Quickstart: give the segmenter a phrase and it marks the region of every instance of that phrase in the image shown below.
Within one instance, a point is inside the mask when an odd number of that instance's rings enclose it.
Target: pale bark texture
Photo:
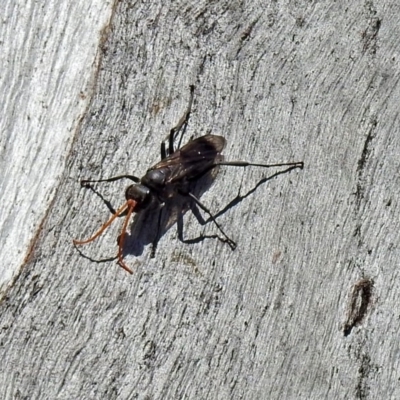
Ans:
[[[187,1],[118,2],[96,10],[104,16],[88,23],[87,31],[72,28],[77,21],[95,10],[70,9],[58,41],[48,41],[41,68],[61,63],[63,68],[72,67],[67,55],[86,47],[88,64],[65,86],[60,78],[50,87],[43,78],[34,86],[53,107],[42,115],[50,121],[72,111],[68,108],[85,85],[92,88],[80,97],[87,102],[69,121],[63,119],[63,140],[55,146],[59,134],[47,125],[36,131],[10,132],[20,114],[13,104],[23,97],[28,105],[32,83],[9,72],[25,63],[26,47],[17,49],[20,59],[4,67],[2,98],[14,94],[1,116],[10,123],[2,126],[2,269],[15,265],[0,307],[0,399],[400,399],[399,342],[399,201],[400,5],[387,1],[321,2]],[[216,215],[218,222],[237,244],[235,252],[213,235],[221,236],[213,222],[202,225],[189,209],[183,216],[183,235],[189,244],[178,239],[178,217],[171,212],[172,225],[162,231],[155,257],[151,259],[151,241],[159,219],[150,213],[137,216],[130,227],[123,258],[134,274],[129,275],[114,262],[122,222],[120,218],[99,239],[87,245],[74,247],[71,239],[88,238],[125,200],[126,180],[95,184],[92,190],[79,187],[81,178],[104,178],[124,174],[142,175],[160,159],[160,144],[188,106],[190,85],[195,85],[193,108],[183,142],[210,133],[226,137],[225,159],[261,162],[304,161],[305,167],[279,174],[283,169],[221,167],[214,182],[199,190],[202,202]],[[3,34],[2,47],[16,35],[21,42],[41,29],[52,38],[57,21],[44,18]],[[52,163],[43,163],[40,151],[30,160],[9,155],[17,145],[27,155],[36,142]],[[15,27],[20,14],[10,12],[8,23]],[[32,15],[47,12],[32,2]],[[88,37],[97,42],[95,52],[86,41]],[[26,168],[31,172],[29,180],[21,184]],[[28,217],[32,211],[39,217],[33,222]]]

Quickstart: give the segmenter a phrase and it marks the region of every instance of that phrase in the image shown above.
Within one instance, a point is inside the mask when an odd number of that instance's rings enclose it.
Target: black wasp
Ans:
[[[221,154],[226,142],[225,137],[209,134],[190,141],[181,148],[174,149],[174,143],[178,133],[185,130],[189,117],[193,100],[194,86],[191,87],[189,106],[177,126],[171,129],[168,139],[168,153],[164,140],[161,145],[161,161],[151,167],[141,179],[132,175],[122,175],[106,179],[94,180],[81,180],[81,186],[87,186],[91,183],[100,182],[110,182],[125,178],[136,182],[127,188],[125,193],[126,201],[104,225],[91,237],[82,241],[74,240],[74,245],[81,245],[91,242],[101,235],[108,226],[119,216],[126,213],[121,234],[118,241],[118,264],[128,272],[132,274],[131,269],[123,262],[123,248],[127,227],[132,213],[153,208],[149,206],[158,206],[159,213],[158,230],[160,226],[162,208],[166,201],[178,195],[188,197],[203,210],[207,213],[224,237],[226,241],[233,250],[237,245],[225,233],[212,214],[191,191],[195,183],[202,177],[215,168],[222,165],[244,167],[251,166],[266,167],[273,167],[288,166],[294,168],[303,168],[303,162],[268,164],[251,163],[243,161],[225,161]],[[158,232],[154,244],[158,240],[159,232]]]

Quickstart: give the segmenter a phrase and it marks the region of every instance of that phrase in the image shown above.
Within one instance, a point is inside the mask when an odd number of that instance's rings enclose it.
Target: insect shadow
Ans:
[[[145,244],[153,243],[152,256],[154,256],[157,244],[161,236],[176,222],[178,223],[178,235],[180,240],[187,243],[194,243],[205,239],[206,235],[193,239],[184,239],[182,217],[190,207],[198,221],[202,224],[212,221],[219,230],[220,235],[213,235],[208,237],[214,237],[228,244],[232,249],[236,249],[236,244],[224,231],[208,208],[198,199],[212,185],[219,167],[224,166],[244,167],[253,166],[266,168],[275,167],[289,167],[283,173],[295,168],[303,168],[303,162],[297,162],[268,164],[252,163],[244,161],[225,161],[221,153],[226,143],[225,137],[209,134],[190,141],[181,148],[181,142],[187,126],[193,101],[194,86],[191,86],[189,106],[177,125],[171,129],[167,139],[161,142],[161,161],[150,168],[142,178],[131,175],[122,175],[106,179],[92,180],[81,180],[81,186],[92,188],[92,183],[111,182],[123,179],[128,179],[134,182],[125,191],[126,202],[116,211],[111,208],[114,215],[89,239],[72,241],[76,245],[82,245],[93,241],[103,233],[117,217],[121,216],[125,217],[121,233],[118,239],[118,264],[128,272],[133,273],[123,260],[124,255],[130,253],[139,256],[143,251]],[[131,239],[125,245],[126,232],[130,218],[133,212],[137,213],[131,232]],[[259,184],[245,196],[237,196],[218,216],[242,200],[256,190]],[[208,220],[203,220],[199,208],[208,215]],[[180,138],[175,149],[175,142],[180,133]],[[168,140],[168,150],[165,144]],[[264,182],[269,179],[265,177]]]

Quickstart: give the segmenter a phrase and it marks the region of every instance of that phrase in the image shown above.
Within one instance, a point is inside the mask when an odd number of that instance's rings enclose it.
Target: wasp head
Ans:
[[[133,200],[136,202],[135,211],[139,211],[144,209],[148,207],[152,200],[152,194],[149,188],[141,184],[134,184],[129,186],[126,190],[125,195],[127,200]]]

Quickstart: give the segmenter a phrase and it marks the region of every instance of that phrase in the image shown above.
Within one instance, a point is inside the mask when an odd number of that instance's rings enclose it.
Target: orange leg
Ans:
[[[119,242],[118,257],[118,264],[129,273],[131,274],[133,273],[131,269],[124,263],[123,258],[123,246],[126,233],[127,226],[129,222],[131,216],[136,203],[134,200],[128,200],[126,204],[128,207],[128,212],[125,218],[125,220],[122,229]]]
[[[127,226],[130,218],[134,209],[136,202],[130,199],[120,207],[112,217],[104,224],[102,226],[94,235],[87,239],[79,241],[80,240],[73,240],[74,245],[81,245],[89,243],[93,241],[101,235],[112,223],[112,222],[128,208],[128,213],[125,219],[119,243],[119,248],[118,255],[119,265],[131,274],[133,273],[126,265],[122,260],[122,254],[123,244]]]
[[[109,227],[112,223],[119,215],[123,213],[128,206],[128,202],[126,202],[122,207],[118,209],[116,213],[96,232],[93,236],[85,240],[80,241],[78,240],[73,240],[74,245],[81,245],[89,243],[93,241],[102,234],[105,230],[105,229]]]

